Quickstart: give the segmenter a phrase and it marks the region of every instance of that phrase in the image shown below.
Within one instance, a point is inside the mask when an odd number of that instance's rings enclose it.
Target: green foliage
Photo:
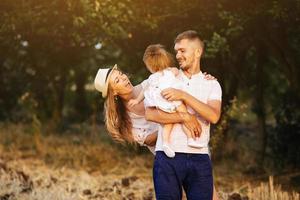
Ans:
[[[267,126],[275,127],[277,134],[295,126],[280,120],[287,118],[288,112],[280,112],[288,109],[282,105],[278,95],[289,93],[300,93],[299,71],[300,59],[300,29],[299,25],[300,1],[267,0],[259,1],[222,0],[218,1],[200,0],[151,1],[129,0],[55,0],[51,1],[41,0],[13,1],[1,0],[0,8],[0,120],[30,121],[35,118],[44,121],[52,121],[64,130],[78,122],[102,121],[103,100],[93,88],[93,78],[98,68],[110,66],[117,62],[122,70],[131,74],[134,83],[139,83],[149,75],[142,61],[142,56],[147,44],[162,43],[172,52],[174,39],[178,33],[190,29],[197,30],[205,41],[206,47],[201,70],[207,71],[217,77],[222,86],[224,115],[217,130],[221,142],[221,133],[226,131],[230,125],[241,122],[230,112],[239,113],[240,107],[235,108],[234,97],[242,98],[254,112],[256,118],[251,118],[251,124],[261,124],[256,131],[259,139],[259,134],[263,134],[264,142],[261,147],[261,154],[265,153],[268,137]],[[20,101],[28,93],[35,102],[27,103]],[[281,144],[275,142],[274,148]],[[275,118],[275,122],[267,124]],[[294,110],[300,109],[294,105]],[[276,161],[282,158],[274,157]]]
[[[223,37],[217,33],[214,32],[211,38],[207,43],[204,56],[206,57],[204,58],[214,58],[218,56],[220,54],[224,55],[225,54],[229,52],[229,49],[226,38],[224,37]]]
[[[220,158],[217,156],[223,156],[225,155],[224,150],[224,146],[226,142],[226,140],[228,136],[228,132],[234,130],[230,130],[232,126],[232,125],[236,124],[238,119],[240,120],[239,122],[241,123],[243,118],[247,116],[247,113],[248,105],[237,99],[237,97],[235,97],[229,102],[231,103],[227,105],[222,108],[222,116],[220,120],[216,126],[213,129],[211,134],[210,145],[211,148],[214,156]]]
[[[273,157],[274,165],[277,169],[291,168],[295,168],[299,167],[300,163],[300,148],[299,144],[300,136],[300,119],[299,100],[300,102],[299,94],[295,94],[289,91],[288,91],[280,98],[282,99],[280,103],[277,107],[274,107],[275,117],[276,121],[276,125],[273,129],[270,137],[270,141],[271,155]]]

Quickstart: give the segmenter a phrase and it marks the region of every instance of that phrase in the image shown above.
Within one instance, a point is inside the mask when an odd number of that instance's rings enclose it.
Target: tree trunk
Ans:
[[[77,120],[78,118],[80,121],[85,119],[88,112],[88,106],[86,98],[86,94],[85,87],[87,76],[82,70],[78,70],[76,73],[75,80],[76,88],[75,107],[76,112],[77,116]]]
[[[266,123],[265,105],[264,100],[264,83],[263,85],[264,72],[263,67],[266,62],[266,49],[262,43],[263,42],[259,42],[256,47],[257,51],[256,81],[255,100],[255,111],[257,118],[257,124],[258,128],[257,131],[258,151],[257,158],[257,162],[259,166],[263,166],[264,161],[265,157],[265,153],[267,144],[267,140]]]
[[[62,117],[62,113],[64,105],[65,92],[66,82],[66,78],[67,72],[62,68],[61,73],[60,71],[60,76],[59,80],[55,81],[54,85],[55,95],[55,104],[53,114],[53,120],[55,124],[59,123],[61,121]]]

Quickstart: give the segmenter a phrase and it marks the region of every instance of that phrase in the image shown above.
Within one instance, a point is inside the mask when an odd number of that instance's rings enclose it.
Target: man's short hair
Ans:
[[[202,41],[200,36],[196,31],[192,30],[187,30],[189,31],[185,31],[179,34],[176,38],[174,42],[175,43],[179,42],[184,39],[187,39],[193,41],[198,41],[202,49],[204,49],[204,42]]]

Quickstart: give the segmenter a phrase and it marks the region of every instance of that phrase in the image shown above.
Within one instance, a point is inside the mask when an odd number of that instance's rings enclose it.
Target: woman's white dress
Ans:
[[[159,125],[156,123],[148,121],[145,118],[145,116],[139,115],[132,112],[128,112],[130,119],[131,117],[132,126],[132,130],[133,136],[135,141],[142,146],[147,146],[150,151],[154,154],[155,154],[155,146],[148,146],[144,144],[145,140],[147,137],[149,135],[159,130]]]

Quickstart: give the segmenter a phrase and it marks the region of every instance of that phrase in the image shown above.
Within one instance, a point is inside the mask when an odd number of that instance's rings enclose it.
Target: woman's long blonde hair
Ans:
[[[109,133],[114,140],[121,143],[127,142],[130,143],[134,143],[134,141],[132,133],[132,123],[130,117],[129,117],[127,109],[123,101],[119,96],[115,96],[113,93],[112,89],[109,85],[108,88],[108,92],[107,97],[105,101],[104,107],[105,117],[105,121],[106,127]]]

